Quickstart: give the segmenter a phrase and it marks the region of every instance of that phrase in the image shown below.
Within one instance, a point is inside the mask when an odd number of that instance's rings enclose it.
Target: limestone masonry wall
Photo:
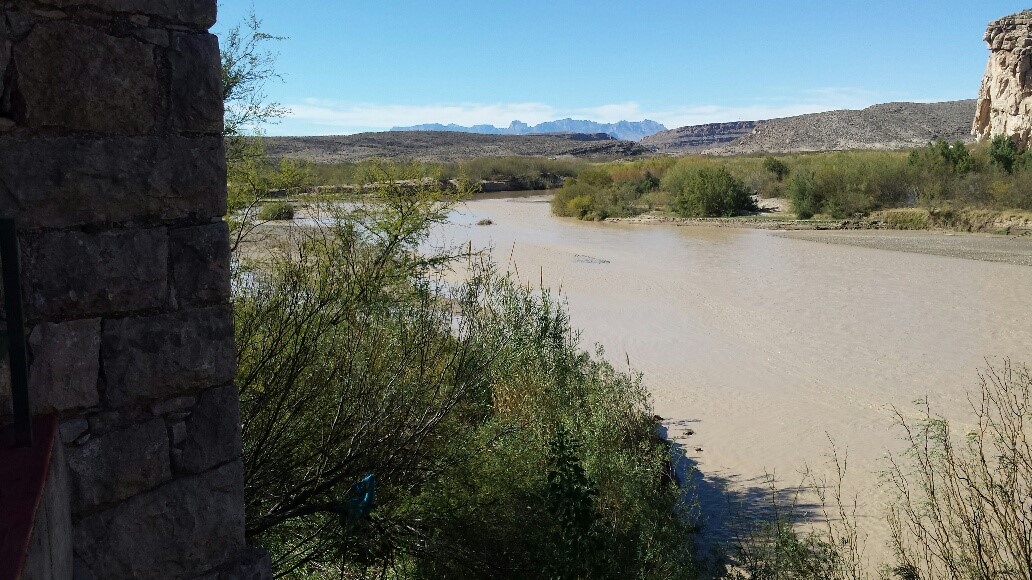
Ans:
[[[1032,135],[1032,11],[1025,11],[995,21],[989,24],[984,37],[989,46],[991,52],[981,87],[972,132],[979,139],[989,138],[999,135],[1013,136],[1017,144],[1023,149],[1029,146]]]
[[[58,412],[70,480],[76,569],[81,578],[258,578],[267,573],[267,562],[244,546],[243,486],[230,293],[224,157],[218,39],[207,32],[216,18],[216,0],[0,0],[0,215],[17,218],[20,234],[34,412]]]

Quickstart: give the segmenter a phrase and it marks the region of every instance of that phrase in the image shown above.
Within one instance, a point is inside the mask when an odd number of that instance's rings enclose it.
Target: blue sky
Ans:
[[[761,119],[895,101],[938,101],[975,97],[989,53],[982,36],[989,21],[1029,6],[1008,0],[703,0],[581,1],[553,0],[409,1],[221,0],[216,35],[242,20],[252,6],[268,33],[289,37],[273,45],[283,82],[268,83],[268,96],[292,112],[266,132],[277,135],[347,134],[429,122],[506,125],[515,118],[531,124],[570,116],[606,122],[650,118],[672,127],[709,122]]]

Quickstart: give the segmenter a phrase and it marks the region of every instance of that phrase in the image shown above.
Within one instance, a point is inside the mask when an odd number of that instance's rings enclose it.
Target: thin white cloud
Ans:
[[[784,96],[735,105],[709,104],[690,105],[661,109],[648,109],[633,101],[575,108],[563,108],[536,102],[508,103],[464,103],[412,105],[366,103],[362,104],[345,103],[322,99],[305,99],[301,103],[288,105],[290,112],[282,126],[271,128],[274,133],[349,133],[383,130],[396,126],[407,126],[430,123],[453,124],[468,126],[482,124],[506,127],[513,119],[532,124],[569,117],[604,122],[615,122],[621,120],[637,121],[647,118],[661,123],[669,128],[716,122],[768,119],[847,108],[861,108],[875,103],[876,94],[857,89],[832,87],[811,90]]]
[[[386,129],[395,126],[406,126],[429,123],[468,125],[485,124],[507,127],[512,120],[519,120],[532,124],[554,119],[558,113],[553,107],[540,103],[450,104],[414,105],[345,104],[309,99],[302,103],[289,106],[291,119],[325,127],[333,127],[345,129],[356,127]]]

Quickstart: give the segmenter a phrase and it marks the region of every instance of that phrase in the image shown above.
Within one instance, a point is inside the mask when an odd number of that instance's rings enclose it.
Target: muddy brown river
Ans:
[[[848,487],[860,493],[862,523],[870,535],[867,552],[880,561],[885,555],[886,532],[881,515],[887,495],[877,484],[885,453],[901,449],[900,431],[894,429],[892,407],[916,417],[915,400],[927,396],[935,411],[960,423],[971,419],[967,393],[978,386],[977,370],[1006,357],[1032,364],[1032,266],[822,242],[817,231],[800,240],[770,231],[721,227],[587,223],[550,216],[547,195],[468,201],[434,238],[492,248],[497,263],[536,285],[540,278],[567,297],[573,325],[583,330],[584,347],[600,342],[614,363],[641,371],[654,399],[655,409],[695,466],[708,535],[725,536],[737,514],[764,504],[764,474],[773,473],[784,488],[798,484],[803,467],[825,470],[830,437],[849,458]],[[1014,240],[1021,250],[1032,254],[1032,240]],[[494,221],[489,227],[474,224],[484,218]]]

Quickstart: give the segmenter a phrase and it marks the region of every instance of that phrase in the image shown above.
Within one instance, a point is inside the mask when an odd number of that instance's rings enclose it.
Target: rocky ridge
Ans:
[[[980,140],[998,135],[1012,135],[1021,149],[1028,147],[1032,138],[1032,59],[1032,9],[993,21],[988,26],[983,39],[988,43],[991,52],[980,90],[972,131]]]
[[[759,124],[752,132],[730,142],[707,149],[704,154],[742,154],[766,152],[778,153],[858,149],[887,150],[919,147],[936,138],[971,141],[970,122],[975,112],[975,99],[934,103],[889,103],[876,105],[860,110],[842,110],[796,116],[770,120]]]
[[[490,135],[442,131],[389,131],[339,136],[269,137],[264,140],[266,151],[273,157],[299,158],[317,162],[351,162],[372,159],[384,159],[400,161],[421,161],[452,162],[479,157],[494,156],[536,156],[557,157],[564,156],[601,160],[642,156],[648,151],[637,142],[618,140],[606,134]]]
[[[734,122],[714,123],[682,127],[660,132],[642,139],[641,144],[652,151],[663,153],[684,153],[703,150],[731,142],[751,132],[765,121],[738,121]]]

